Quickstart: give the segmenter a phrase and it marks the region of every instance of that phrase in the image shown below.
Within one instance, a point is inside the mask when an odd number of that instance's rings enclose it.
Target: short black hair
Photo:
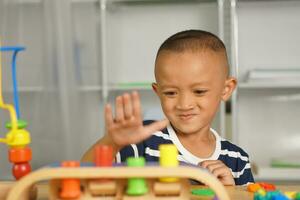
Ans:
[[[158,48],[157,56],[158,56],[160,52],[164,50],[177,52],[190,51],[196,51],[205,50],[209,49],[218,52],[222,52],[222,51],[226,53],[226,48],[223,42],[215,35],[209,32],[201,30],[186,30],[177,33],[171,36],[163,42],[159,49]]]
[[[222,40],[217,36],[207,31],[201,30],[186,30],[177,33],[171,36],[164,41],[159,48],[157,52],[156,59],[157,61],[159,54],[163,51],[169,51],[177,53],[179,53],[187,51],[194,52],[198,52],[207,50],[211,50],[218,53],[222,53],[224,54],[226,59],[228,60],[227,55],[226,48]],[[229,67],[227,65],[228,69],[229,71]]]

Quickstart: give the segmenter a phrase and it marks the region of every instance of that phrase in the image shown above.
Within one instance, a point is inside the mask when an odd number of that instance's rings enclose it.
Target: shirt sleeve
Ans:
[[[253,174],[252,176],[251,166],[249,162],[249,161],[245,163],[241,171],[236,172],[232,172],[234,179],[236,185],[245,185],[251,183],[255,182],[254,181]]]

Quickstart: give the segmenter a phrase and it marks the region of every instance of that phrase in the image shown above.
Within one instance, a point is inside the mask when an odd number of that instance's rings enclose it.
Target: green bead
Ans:
[[[208,188],[205,188],[201,189],[192,189],[191,192],[193,195],[202,196],[206,196],[206,197],[210,196],[214,196],[215,195],[214,191]]]
[[[137,196],[145,194],[148,192],[148,188],[146,182],[144,178],[134,177],[135,178],[130,178],[128,179],[128,183],[126,193],[131,196]],[[130,157],[126,160],[128,168],[129,167],[141,167],[145,166],[145,161],[144,157],[140,157],[136,158],[134,157]]]
[[[18,129],[22,129],[27,127],[28,123],[26,121],[22,120],[18,120],[17,122],[18,126]],[[9,123],[5,123],[7,124],[5,125],[7,129],[11,129],[12,127],[12,123],[11,122],[7,122]]]

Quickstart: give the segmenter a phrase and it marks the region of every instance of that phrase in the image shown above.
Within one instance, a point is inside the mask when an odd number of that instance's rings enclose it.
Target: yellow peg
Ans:
[[[160,156],[159,160],[160,166],[165,167],[177,167],[179,164],[179,162],[177,158],[178,156],[178,151],[175,145],[171,144],[163,144],[159,146]],[[165,178],[160,178],[160,181],[163,182],[174,182],[178,181],[178,178],[174,178],[169,177]]]

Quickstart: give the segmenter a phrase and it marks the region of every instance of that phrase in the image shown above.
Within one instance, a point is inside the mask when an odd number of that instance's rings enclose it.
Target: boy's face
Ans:
[[[191,134],[199,132],[204,128],[209,128],[212,121],[218,109],[221,100],[227,100],[230,96],[235,87],[236,83],[236,79],[227,77],[227,60],[225,54],[207,50],[199,52],[180,52],[164,51],[163,49],[160,53],[156,61],[155,69],[156,81],[158,82],[153,84],[153,88],[160,99],[163,111],[178,133],[185,134]]]

